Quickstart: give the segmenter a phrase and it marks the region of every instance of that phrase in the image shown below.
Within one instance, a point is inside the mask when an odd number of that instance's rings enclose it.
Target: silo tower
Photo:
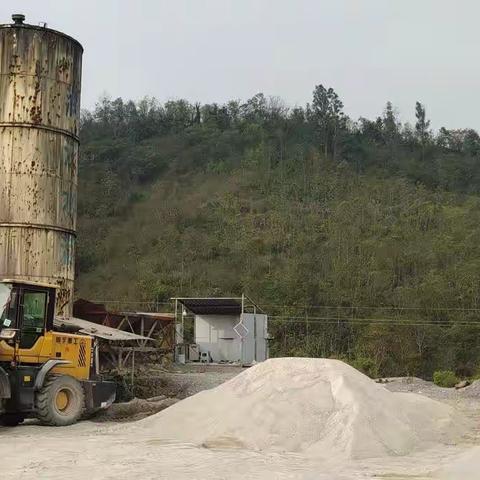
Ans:
[[[76,40],[62,33],[45,27],[26,24],[24,15],[12,15],[13,24],[0,25],[0,278],[58,285],[56,315],[71,315],[73,295],[79,137],[82,47]]]

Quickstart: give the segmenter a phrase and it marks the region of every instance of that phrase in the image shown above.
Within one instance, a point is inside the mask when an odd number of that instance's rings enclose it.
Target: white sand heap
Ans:
[[[234,447],[259,450],[293,451],[326,458],[365,458],[407,454],[415,450],[426,448],[438,442],[450,443],[456,441],[463,430],[462,421],[455,417],[453,409],[446,405],[416,394],[390,392],[347,364],[336,360],[301,358],[283,358],[268,360],[249,369],[218,387],[190,397],[155,415],[139,422],[139,426],[147,429],[158,438],[175,440],[211,447]]]
[[[443,480],[478,480],[480,475],[480,447],[476,446],[468,450],[452,461],[445,467],[435,474],[434,474],[432,478]]]

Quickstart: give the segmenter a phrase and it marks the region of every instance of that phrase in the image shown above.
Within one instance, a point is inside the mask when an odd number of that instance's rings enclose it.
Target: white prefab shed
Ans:
[[[266,360],[268,356],[268,317],[253,304],[246,302],[244,298],[183,298],[178,300],[183,308],[194,315],[194,341],[203,357],[207,356],[208,360],[216,363],[227,362],[233,362],[247,365]]]

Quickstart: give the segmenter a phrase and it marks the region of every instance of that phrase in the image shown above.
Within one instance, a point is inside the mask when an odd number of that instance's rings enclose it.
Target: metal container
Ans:
[[[82,46],[75,40],[57,31],[23,23],[24,16],[13,15],[14,24],[0,25],[0,278],[31,281],[58,285],[57,315],[71,315],[73,295],[78,163]]]

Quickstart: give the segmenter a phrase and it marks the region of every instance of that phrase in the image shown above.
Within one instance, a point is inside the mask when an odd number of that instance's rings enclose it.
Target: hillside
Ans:
[[[423,105],[416,103],[416,126],[401,125],[390,103],[378,119],[353,121],[345,116],[342,103],[333,90],[317,86],[311,103],[304,108],[287,109],[279,99],[258,95],[244,103],[231,102],[226,105],[192,105],[185,101],[172,101],[162,105],[150,98],[136,104],[103,98],[94,112],[84,112],[82,123],[82,155],[80,163],[78,272],[77,295],[96,300],[167,302],[172,295],[223,295],[248,293],[272,315],[273,355],[335,356],[346,359],[373,375],[429,375],[436,369],[456,368],[459,375],[475,375],[480,353],[477,341],[480,273],[480,137],[472,130],[443,130],[433,135]]]

